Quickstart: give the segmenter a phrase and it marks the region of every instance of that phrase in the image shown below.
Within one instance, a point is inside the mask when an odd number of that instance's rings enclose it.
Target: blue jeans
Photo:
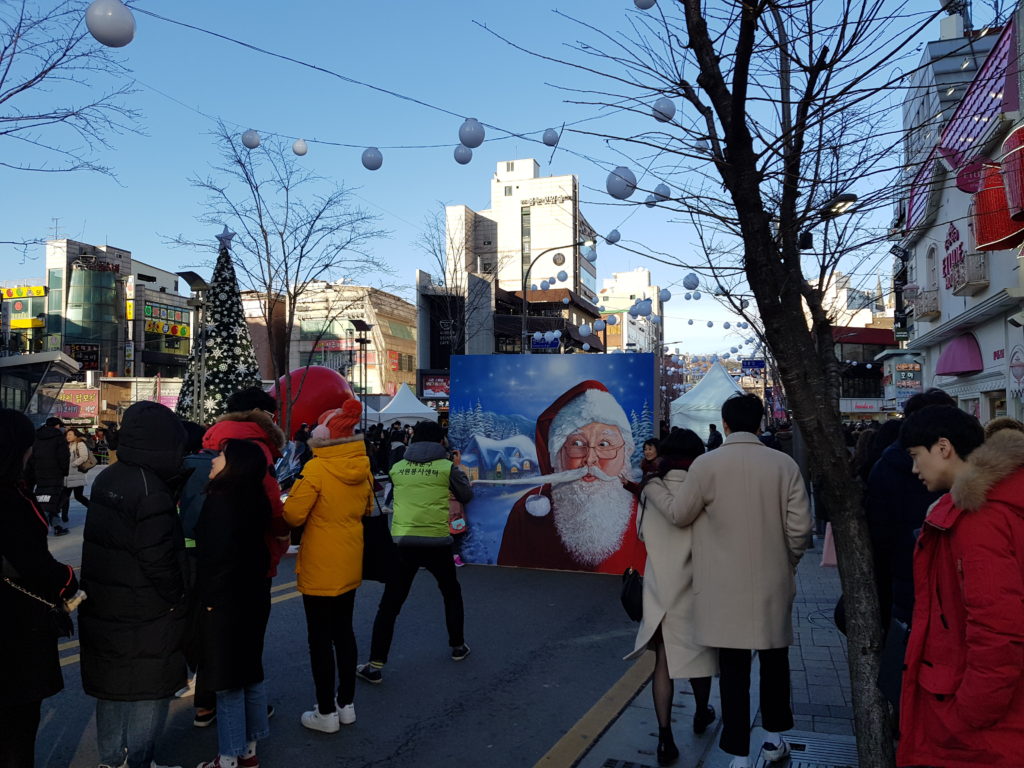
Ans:
[[[241,756],[245,754],[248,743],[265,739],[269,734],[269,728],[267,708],[267,699],[264,680],[244,688],[216,692],[218,747],[219,753],[226,756]]]
[[[134,701],[117,701],[98,699],[96,707],[97,740],[100,763],[115,768],[122,766],[127,755],[127,768],[149,768],[154,754],[155,744],[163,729],[168,711],[169,699]]]

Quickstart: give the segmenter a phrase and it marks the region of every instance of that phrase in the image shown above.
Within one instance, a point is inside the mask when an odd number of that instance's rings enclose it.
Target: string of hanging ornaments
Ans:
[[[133,12],[120,0],[93,0],[86,10],[85,19],[88,31],[101,45],[120,49],[133,41],[137,29]],[[458,129],[459,143],[454,147],[453,156],[456,163],[465,165],[471,162],[474,150],[482,145],[486,136],[485,126],[476,118],[466,118]],[[636,191],[637,181],[632,171],[623,166],[618,166],[609,175],[605,185],[609,195],[618,200],[626,200]],[[651,108],[653,119],[665,123],[673,122],[677,109],[672,99],[663,96],[655,101]],[[361,155],[361,164],[366,170],[377,171],[383,166],[383,155],[379,147],[366,147]],[[671,191],[666,184],[659,184],[645,202],[651,207],[670,198]],[[251,151],[260,146],[260,134],[251,128],[241,134],[242,145]],[[540,141],[543,145],[553,148],[559,145],[561,132],[553,127],[543,131]],[[305,156],[309,150],[308,142],[302,138],[296,138],[291,148],[296,156]],[[656,5],[656,0],[633,0],[637,10],[648,11]],[[621,236],[618,229],[612,229],[604,238],[608,244],[616,244]],[[373,89],[384,91],[436,109],[442,108],[371,85]],[[205,32],[209,31],[186,24],[182,26]],[[685,298],[699,300],[700,292]],[[337,74],[319,67],[312,67],[321,71]],[[505,131],[526,140],[526,136]],[[161,18],[147,11],[140,11]]]

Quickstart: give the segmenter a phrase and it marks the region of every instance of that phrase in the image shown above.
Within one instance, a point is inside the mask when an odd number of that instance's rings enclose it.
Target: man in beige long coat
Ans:
[[[732,396],[721,408],[725,439],[721,448],[697,458],[668,508],[676,526],[693,526],[695,617],[695,642],[719,649],[720,681],[723,729],[719,746],[733,757],[730,768],[749,768],[749,751],[751,650],[758,651],[760,666],[760,700],[762,720],[768,735],[762,749],[767,762],[783,759],[790,751],[780,732],[793,728],[790,694],[788,647],[792,641],[792,603],[795,592],[795,569],[808,543],[811,520],[803,481],[796,463],[787,455],[764,446],[757,437],[763,412],[762,401],[753,394]]]

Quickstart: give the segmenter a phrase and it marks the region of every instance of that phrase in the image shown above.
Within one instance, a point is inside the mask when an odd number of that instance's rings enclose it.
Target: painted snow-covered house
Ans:
[[[498,440],[476,435],[471,437],[462,455],[461,464],[470,480],[484,479],[493,480],[539,474],[535,444],[526,436],[521,434]]]

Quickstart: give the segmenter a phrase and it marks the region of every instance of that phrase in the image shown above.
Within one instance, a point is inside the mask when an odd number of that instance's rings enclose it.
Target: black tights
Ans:
[[[656,657],[652,688],[653,701],[659,726],[662,730],[671,728],[671,711],[674,692],[673,682],[669,675],[667,655],[660,625],[652,639]],[[703,713],[709,705],[711,689],[711,677],[689,678],[695,701],[695,713]]]

